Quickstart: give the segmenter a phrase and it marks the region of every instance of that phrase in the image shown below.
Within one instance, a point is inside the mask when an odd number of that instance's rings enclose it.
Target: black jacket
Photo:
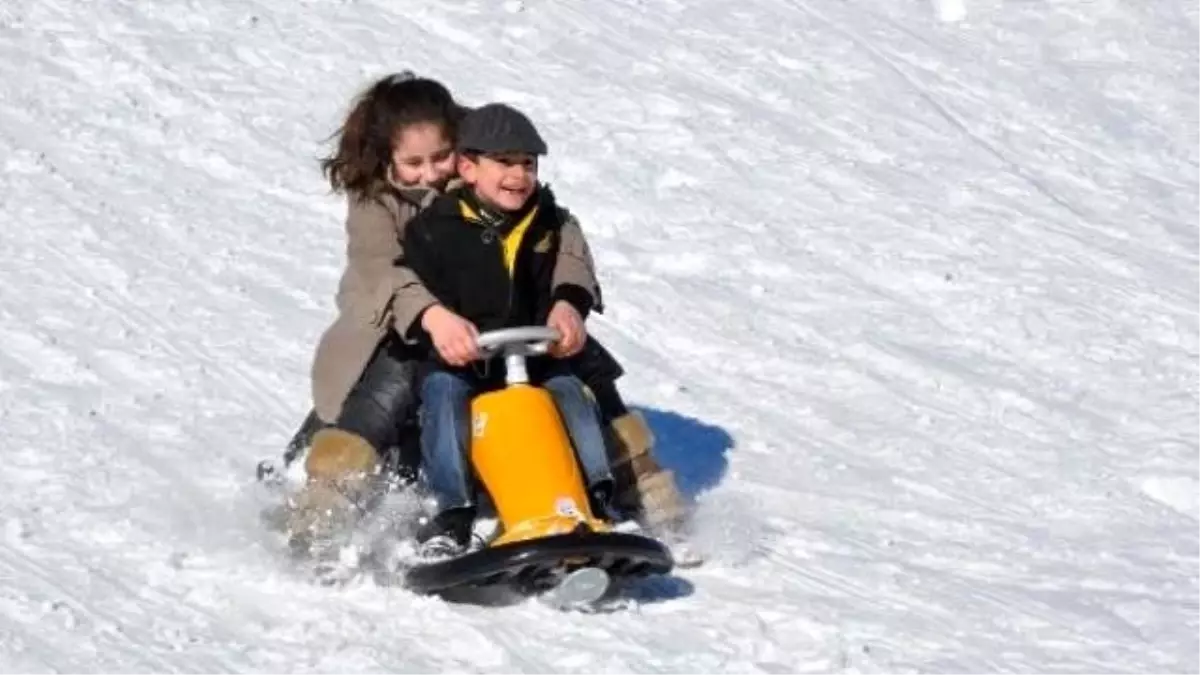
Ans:
[[[570,303],[586,318],[591,308],[591,295],[582,287],[566,284],[552,289],[554,266],[558,254],[559,234],[564,217],[548,187],[540,186],[527,205],[516,214],[495,214],[482,207],[467,188],[452,191],[440,197],[411,221],[406,229],[404,262],[416,273],[430,291],[445,307],[471,321],[480,332],[525,325],[544,325],[555,302],[562,299]],[[420,324],[419,315],[406,332],[428,348],[432,348],[431,340]],[[511,273],[506,260],[505,240],[511,237],[519,237]],[[532,219],[522,227],[523,222],[533,209]]]

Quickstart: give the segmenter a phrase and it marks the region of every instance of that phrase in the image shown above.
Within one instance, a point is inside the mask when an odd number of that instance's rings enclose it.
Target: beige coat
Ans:
[[[347,244],[347,267],[340,281],[336,298],[338,317],[319,339],[312,368],[312,396],[317,415],[328,424],[336,421],[345,398],[359,378],[379,343],[393,326],[401,336],[421,313],[437,302],[417,276],[402,263],[404,231],[410,220],[438,195],[432,190],[393,188],[378,189],[373,197],[350,200],[346,222]],[[554,286],[569,283],[591,290],[596,308],[601,309],[601,296],[590,251],[580,226],[573,216],[566,214],[554,276]]]

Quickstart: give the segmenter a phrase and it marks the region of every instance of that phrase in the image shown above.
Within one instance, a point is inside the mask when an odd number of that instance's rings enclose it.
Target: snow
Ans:
[[[0,238],[0,424],[6,440],[0,482],[0,671],[333,671],[944,672],[949,671],[1198,672],[1198,336],[1198,15],[1193,3],[814,2],[810,0],[409,3],[259,0],[255,3],[32,0],[0,7]],[[698,499],[705,566],[638,589],[638,605],[612,614],[564,615],[538,605],[476,609],[368,584],[337,591],[308,585],[288,572],[259,525],[254,462],[278,455],[308,406],[310,350],[329,320],[342,254],[342,203],[323,186],[315,161],[351,96],[376,75],[409,67],[444,79],[466,103],[503,98],[528,110],[551,143],[545,176],[586,225],[611,307],[590,326],[628,367],[622,386],[661,436],[660,454]]]

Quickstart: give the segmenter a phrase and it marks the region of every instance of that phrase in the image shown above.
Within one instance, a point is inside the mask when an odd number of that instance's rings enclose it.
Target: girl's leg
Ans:
[[[336,423],[337,427],[361,437],[380,453],[398,444],[400,431],[415,409],[416,401],[415,383],[416,377],[416,362],[395,354],[385,347],[376,352],[361,377],[348,394]]]
[[[358,381],[348,394],[336,424],[324,425],[315,414],[310,416],[310,424],[315,427],[305,464],[308,481],[293,503],[289,525],[294,544],[311,549],[357,519],[369,499],[374,479],[379,471],[383,453],[398,441],[398,427],[410,413],[414,404],[415,363],[398,358],[382,348],[377,350]]]

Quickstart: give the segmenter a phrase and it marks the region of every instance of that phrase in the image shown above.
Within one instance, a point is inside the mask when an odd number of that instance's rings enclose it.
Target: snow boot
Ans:
[[[618,488],[613,505],[628,513],[640,514],[643,521],[652,530],[675,529],[683,524],[688,515],[688,508],[675,483],[673,473],[662,468],[651,454],[656,439],[640,413],[632,411],[613,420],[610,426],[614,436],[615,456],[612,462],[612,469]]]
[[[289,545],[295,553],[320,554],[331,545],[333,536],[352,525],[362,511],[372,480],[378,469],[378,459],[376,451],[366,440],[355,434],[333,427],[318,430],[313,436],[312,445],[306,460],[307,482],[296,497],[291,501],[288,522]]]
[[[470,546],[473,532],[472,528],[476,514],[474,507],[460,507],[448,509],[437,514],[420,527],[415,538],[418,545],[418,556],[427,561],[457,556],[467,551]]]

